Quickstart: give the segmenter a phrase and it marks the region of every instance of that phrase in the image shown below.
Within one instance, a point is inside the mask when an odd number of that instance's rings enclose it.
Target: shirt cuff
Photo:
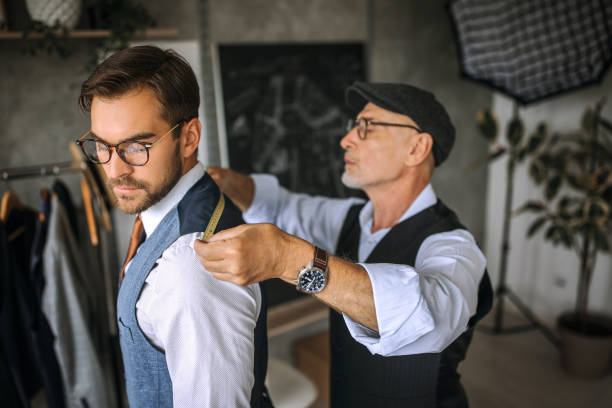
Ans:
[[[366,347],[373,354],[378,354],[383,356],[394,355],[394,352],[413,342],[434,329],[435,323],[426,301],[421,294],[419,276],[411,266],[392,264],[359,264],[366,269],[371,281],[379,332],[370,329],[354,321],[350,317],[343,313],[344,320],[351,335],[355,340]]]
[[[252,174],[251,176],[254,182],[255,191],[253,200],[249,208],[243,212],[243,218],[248,223],[260,223],[264,222],[273,223],[276,216],[278,203],[279,189],[279,184],[278,179],[274,176],[266,174]]]

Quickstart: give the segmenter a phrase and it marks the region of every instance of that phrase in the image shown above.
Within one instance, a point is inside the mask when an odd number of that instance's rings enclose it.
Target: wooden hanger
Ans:
[[[16,194],[12,191],[8,191],[3,194],[0,211],[0,220],[5,223],[7,221],[11,211],[15,210],[22,210],[24,208]]]
[[[50,191],[46,188],[42,188],[40,194],[42,199],[48,202],[50,199],[51,195]],[[39,221],[42,223],[46,221],[46,215],[44,212],[40,211],[38,214]]]
[[[20,211],[24,209],[24,207],[17,196],[13,191],[8,191],[3,195],[2,199],[0,211],[0,221],[6,223],[12,211],[16,210]],[[10,243],[26,231],[26,227],[22,225],[14,230],[7,238]]]
[[[70,153],[77,162],[82,170],[86,181],[98,204],[101,214],[101,223],[103,228],[108,231],[112,230],[110,211],[112,207],[111,201],[108,195],[104,196],[107,192],[104,172],[100,169],[96,170],[99,165],[93,165],[93,171],[90,165],[92,163],[87,162],[79,148],[73,143],[69,143],[69,149]]]
[[[85,178],[82,178],[80,183],[83,200],[83,204],[85,211],[88,228],[92,245],[97,246],[99,242],[97,227],[95,219],[94,214],[92,199],[92,194],[89,186]]]

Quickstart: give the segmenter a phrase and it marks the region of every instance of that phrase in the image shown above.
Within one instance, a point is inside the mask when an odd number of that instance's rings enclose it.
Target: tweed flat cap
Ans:
[[[408,116],[415,122],[422,131],[430,134],[433,139],[433,154],[436,166],[440,165],[448,156],[454,144],[455,136],[455,129],[446,110],[436,99],[432,93],[410,85],[397,83],[369,83],[357,81],[347,89],[345,96],[347,105],[357,114],[369,102],[390,111]]]

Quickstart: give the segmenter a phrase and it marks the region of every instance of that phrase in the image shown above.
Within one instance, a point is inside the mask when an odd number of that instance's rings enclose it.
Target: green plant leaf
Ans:
[[[523,138],[524,134],[524,126],[522,120],[517,116],[510,120],[507,129],[507,138],[510,145],[514,147],[518,146],[521,142]]]
[[[493,142],[497,139],[498,133],[498,125],[497,120],[489,108],[486,108],[479,111],[477,115],[476,121],[478,129],[483,137],[489,142]]]
[[[530,225],[527,232],[527,237],[530,238],[545,224],[548,219],[547,216],[542,216],[537,218],[530,224]]]
[[[611,212],[610,210],[610,206],[607,202],[602,199],[598,197],[591,197],[585,201],[584,208],[584,212],[588,218],[589,221],[599,228],[603,228],[606,222],[610,221]]]
[[[507,149],[504,147],[503,147],[498,150],[489,154],[489,155],[487,158],[487,163],[490,163],[494,161],[500,157],[505,153]]]
[[[539,212],[544,210],[547,208],[545,203],[541,201],[537,201],[531,200],[529,201],[528,201],[516,210],[514,211],[515,215],[517,215],[526,212]]]
[[[568,226],[564,225],[565,226],[560,226],[558,232],[559,236],[559,240],[565,247],[570,248],[572,247],[572,233]]]
[[[558,245],[560,240],[559,235],[560,231],[562,228],[555,224],[552,224],[552,225],[548,227],[545,233],[545,238],[550,241],[555,245]]]
[[[562,178],[559,176],[553,176],[548,182],[545,188],[545,196],[548,201],[551,201],[556,196],[560,189],[562,182]]]
[[[563,196],[558,202],[557,207],[557,211],[561,213],[562,212],[566,212],[568,208],[572,202],[572,198],[567,196]]]
[[[537,127],[535,131],[530,137],[527,144],[527,153],[532,154],[541,146],[545,139],[547,135],[547,127],[545,123],[540,123]]]
[[[544,163],[540,160],[534,159],[529,166],[529,174],[533,180],[537,184],[541,184],[545,180],[547,173],[547,169]]]

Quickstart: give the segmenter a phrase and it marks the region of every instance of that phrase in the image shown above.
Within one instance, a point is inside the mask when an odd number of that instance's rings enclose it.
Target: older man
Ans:
[[[453,147],[455,131],[445,109],[429,92],[405,84],[378,84],[357,82],[346,91],[347,104],[358,113],[340,144],[345,150],[345,171],[341,179],[347,186],[362,189],[370,200],[322,198],[291,193],[280,187],[274,177],[263,175],[245,176],[228,170],[212,168],[209,173],[242,210],[246,221],[276,224],[243,225],[217,234],[207,241],[194,244],[200,259],[213,276],[243,285],[271,278],[280,278],[332,307],[330,322],[331,350],[331,402],[334,407],[465,407],[467,400],[456,369],[465,356],[476,322],[491,308],[492,292],[484,257],[472,236],[448,207],[438,200],[430,183],[434,168],[444,162]]]

